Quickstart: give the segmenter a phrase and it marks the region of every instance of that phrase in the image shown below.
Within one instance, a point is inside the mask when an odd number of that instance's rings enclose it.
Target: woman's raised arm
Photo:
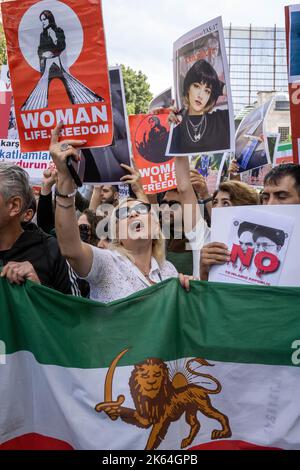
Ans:
[[[60,133],[63,125],[59,124],[52,132],[50,148],[50,153],[56,166],[58,177],[56,189],[56,203],[55,220],[57,237],[62,255],[66,258],[74,270],[79,276],[84,277],[88,274],[92,266],[93,256],[91,247],[81,241],[76,218],[75,205],[75,199],[76,189],[66,164],[67,158],[72,157],[76,162],[80,159],[77,148],[81,147],[86,141],[66,140],[59,142]]]

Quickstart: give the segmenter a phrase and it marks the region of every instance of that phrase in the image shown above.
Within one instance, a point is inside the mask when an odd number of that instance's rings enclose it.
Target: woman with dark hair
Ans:
[[[40,69],[42,74],[44,73],[47,59],[57,57],[65,50],[66,46],[64,31],[62,29],[57,27],[54,17],[51,11],[45,10],[40,14],[39,18],[43,26],[43,30],[40,36],[40,44],[38,49],[38,53],[40,60]]]
[[[220,96],[225,95],[225,87],[224,83],[220,81],[216,72],[212,66],[205,60],[197,60],[187,73],[184,80],[183,87],[184,105],[185,109],[182,115],[173,113],[170,116],[170,121],[174,124],[178,124],[173,131],[172,139],[169,154],[193,154],[225,150],[230,148],[230,132],[229,113],[228,109],[213,111]]]
[[[97,246],[99,242],[96,232],[97,226],[101,218],[97,216],[95,212],[91,210],[87,209],[82,212],[82,213],[78,219],[78,224],[80,235],[81,240],[84,242],[94,246]]]
[[[62,60],[61,55],[66,48],[66,42],[64,30],[57,26],[53,13],[49,10],[44,10],[39,16],[43,30],[40,35],[40,43],[38,49],[38,54],[40,62],[40,69],[42,76],[37,85],[27,99],[22,108],[23,111],[46,108],[48,105],[48,100],[49,86],[52,79],[56,78],[60,79],[63,83],[71,103],[76,104],[98,102],[105,101],[99,96],[83,84],[69,73],[68,67],[64,65]]]

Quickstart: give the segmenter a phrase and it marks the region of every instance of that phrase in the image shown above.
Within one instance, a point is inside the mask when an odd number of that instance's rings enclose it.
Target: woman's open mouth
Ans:
[[[141,221],[137,220],[133,222],[130,225],[130,229],[133,230],[133,231],[138,233],[139,232],[143,229],[144,225]]]

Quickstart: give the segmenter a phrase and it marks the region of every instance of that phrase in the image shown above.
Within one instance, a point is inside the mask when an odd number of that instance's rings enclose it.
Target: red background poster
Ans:
[[[155,194],[176,188],[175,163],[174,158],[165,156],[170,127],[167,121],[169,110],[166,114],[152,115],[154,114],[144,115],[133,115],[129,116],[129,120],[134,159],[141,173],[144,192],[147,194]]]
[[[3,22],[7,43],[9,65],[15,102],[16,115],[22,151],[47,150],[52,129],[61,120],[65,123],[64,136],[70,139],[87,140],[87,147],[98,147],[111,145],[113,132],[108,73],[101,5],[100,0],[68,0],[60,1],[44,0],[40,1],[23,0],[2,3]]]

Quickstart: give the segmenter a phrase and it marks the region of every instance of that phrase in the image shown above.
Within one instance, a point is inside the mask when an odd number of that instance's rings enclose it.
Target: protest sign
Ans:
[[[25,170],[28,174],[31,182],[38,183],[42,181],[43,177],[43,172],[47,169],[53,165],[53,163],[49,152],[44,151],[28,152],[21,152],[20,143],[18,140],[14,140],[0,139],[0,162],[4,162],[19,166]]]
[[[289,83],[290,106],[293,148],[293,162],[299,165],[300,161],[300,84],[300,38],[299,34],[300,20],[300,5],[285,6],[286,28],[287,52]]]
[[[276,153],[276,151],[279,145],[281,136],[280,135],[279,133],[268,133],[266,134],[268,149],[269,155],[271,164],[274,166],[274,160]]]
[[[174,78],[177,107],[181,110],[182,122],[176,126],[172,125],[167,150],[167,155],[181,155],[205,153],[220,153],[234,149],[234,121],[229,72],[226,55],[225,45],[222,22],[221,18],[217,18],[189,32],[176,41],[174,45]]]
[[[241,181],[251,186],[253,186],[257,188],[262,188],[264,184],[264,179],[265,177],[269,172],[272,168],[272,164],[267,164],[249,171],[244,172],[240,174]]]
[[[112,145],[104,148],[86,149],[82,149],[82,157],[79,167],[79,173],[84,183],[91,184],[118,184],[121,177],[128,173],[119,165],[123,163],[131,166],[130,154],[129,131],[128,119],[126,109],[125,93],[121,67],[111,67],[109,71],[114,128],[114,136]]]
[[[219,186],[220,182],[225,176],[224,171],[226,171],[226,166],[225,164],[227,156],[225,152],[224,154],[220,154],[200,155],[191,157],[190,164],[191,169],[195,169],[205,178],[209,194],[213,194]]]
[[[239,173],[257,168],[270,163],[269,151],[267,141],[265,126],[267,116],[271,108],[273,102],[273,98],[259,107],[250,112],[242,121],[239,126],[236,133],[236,159],[239,166]]]
[[[300,83],[300,37],[299,33],[300,27],[300,5],[294,5],[289,7],[289,35],[288,39],[289,43],[289,58],[288,62],[289,78],[289,83]]]
[[[210,271],[209,280],[212,281],[245,284],[251,284],[271,286],[288,286],[293,287],[300,286],[299,272],[298,251],[300,232],[300,205],[282,205],[280,206],[256,206],[232,207],[224,209],[214,209],[212,215],[212,227],[211,240],[225,243],[231,253],[231,259],[227,264],[212,267]]]
[[[101,8],[101,2],[96,1],[72,0],[59,1],[45,0],[40,1],[26,0],[20,2],[5,2],[1,4],[4,29],[7,43],[8,57],[21,147],[23,151],[39,151],[48,149],[52,130],[60,121],[64,121],[63,137],[87,140],[86,147],[99,147],[111,144],[113,134],[112,117],[104,33]]]
[[[176,188],[175,162],[173,158],[166,155],[166,148],[169,135],[168,113],[164,114],[134,115],[129,116],[129,120],[131,137],[134,159],[141,174],[143,189],[146,194],[154,194],[169,190]]]
[[[4,83],[5,89],[7,91],[12,91],[11,84],[10,75],[8,65],[4,64],[1,67],[1,71],[0,78],[3,83]]]
[[[155,97],[153,99],[150,103],[149,108],[149,113],[151,113],[154,109],[159,108],[170,108],[171,105],[172,107],[172,90],[173,89],[169,88],[164,91]]]

